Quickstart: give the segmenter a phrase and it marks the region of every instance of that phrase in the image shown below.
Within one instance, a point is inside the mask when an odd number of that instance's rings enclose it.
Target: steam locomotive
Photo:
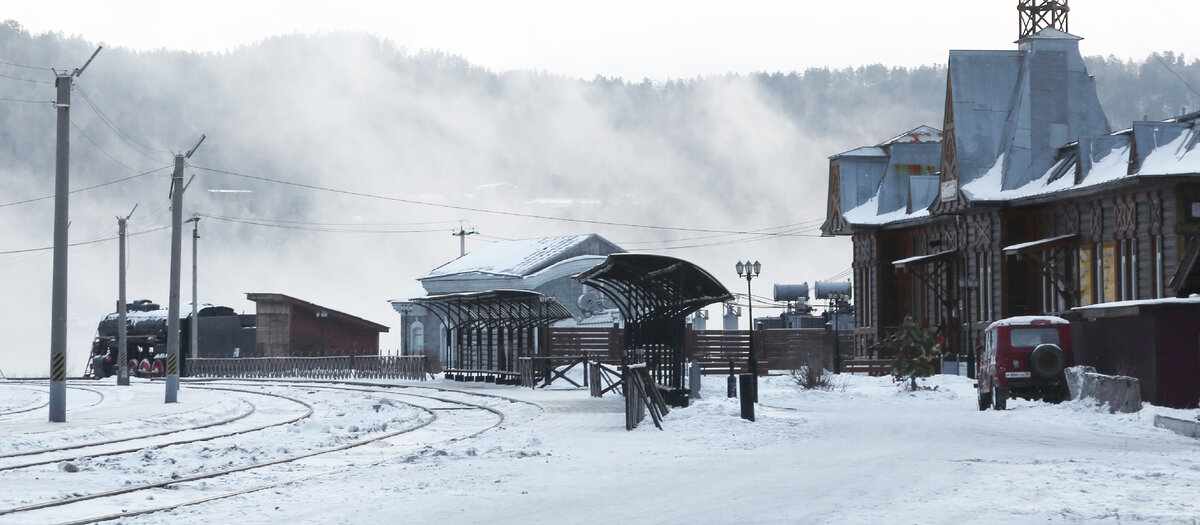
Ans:
[[[168,310],[148,300],[140,299],[126,305],[126,351],[130,376],[147,377],[164,376],[167,357]],[[255,315],[239,315],[231,307],[204,305],[197,311],[199,357],[249,357],[254,355],[256,326]],[[119,313],[110,313],[99,323],[90,354],[90,376],[98,379],[117,374],[119,363],[119,345],[118,341]],[[191,355],[191,311],[180,317],[180,374],[186,375],[187,357]]]

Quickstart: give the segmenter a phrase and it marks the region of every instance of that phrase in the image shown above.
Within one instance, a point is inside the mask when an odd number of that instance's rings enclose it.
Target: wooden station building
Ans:
[[[1066,2],[1052,2],[1033,15],[1025,7],[1045,1],[1024,0],[1020,3],[1022,32],[1015,51],[950,51],[942,131],[924,125],[880,144],[858,148],[830,157],[827,214],[823,235],[852,237],[856,307],[855,350],[860,356],[908,316],[940,331],[950,351],[973,361],[984,328],[994,320],[1017,315],[1068,314],[1073,308],[1117,301],[1181,297],[1200,291],[1197,228],[1200,223],[1200,112],[1160,121],[1135,122],[1115,131],[1109,124],[1079,50],[1079,38],[1066,32]]]

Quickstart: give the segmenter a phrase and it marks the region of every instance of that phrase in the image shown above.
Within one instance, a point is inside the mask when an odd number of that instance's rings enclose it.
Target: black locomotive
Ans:
[[[126,304],[126,353],[131,376],[150,377],[165,375],[167,355],[168,310],[148,300],[143,299]],[[197,311],[199,357],[252,357],[255,349],[255,316],[238,314],[230,307],[205,305]],[[102,378],[117,374],[119,355],[118,333],[119,313],[110,313],[99,323],[90,356],[91,377]],[[191,355],[191,310],[180,318],[180,357],[181,375],[186,375],[187,357]]]

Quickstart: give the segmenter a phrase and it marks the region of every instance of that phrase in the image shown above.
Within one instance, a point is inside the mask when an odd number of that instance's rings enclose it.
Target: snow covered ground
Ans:
[[[757,423],[740,420],[737,401],[723,397],[725,377],[705,377],[705,397],[691,407],[671,410],[660,432],[648,420],[635,431],[625,432],[621,398],[610,395],[598,400],[577,389],[538,390],[436,381],[426,383],[374,381],[420,388],[386,388],[229,382],[184,385],[177,405],[162,404],[162,384],[139,381],[125,389],[102,381],[78,384],[104,394],[99,401],[85,391],[69,390],[73,404],[66,424],[45,424],[44,394],[28,383],[0,381],[0,469],[35,456],[6,457],[16,452],[129,437],[189,426],[211,426],[146,439],[167,441],[240,427],[244,434],[171,446],[131,440],[138,452],[77,459],[0,472],[0,523],[58,522],[203,498],[274,483],[272,488],[123,520],[128,523],[419,523],[596,523],[1199,523],[1200,515],[1200,442],[1152,426],[1155,412],[1190,419],[1200,413],[1147,406],[1138,414],[1115,415],[1080,401],[1057,405],[1013,400],[1006,412],[979,412],[970,379],[939,375],[925,383],[937,389],[903,393],[889,378],[839,375],[835,391],[801,391],[786,376],[763,379]],[[120,488],[327,450],[337,446],[351,449],[238,474],[84,501],[75,508],[6,513],[13,508]],[[241,391],[201,390],[218,386]]]

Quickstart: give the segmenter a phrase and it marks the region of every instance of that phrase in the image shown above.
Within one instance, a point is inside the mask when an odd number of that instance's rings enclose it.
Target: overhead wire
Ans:
[[[27,82],[44,84],[49,85],[54,85],[53,82],[46,81],[13,76],[0,73],[0,77]]]
[[[118,159],[102,147],[71,118],[71,125],[90,143],[98,150],[115,163],[129,170],[129,171],[138,172],[139,170],[128,165]]]
[[[381,234],[426,233],[445,232],[444,228],[436,229],[414,230],[378,230],[324,227],[272,223],[199,213],[198,216],[222,221],[258,226],[295,230],[319,232],[344,233]]]
[[[448,209],[543,220],[551,220],[563,222],[671,231],[680,231],[706,233],[752,234],[752,231],[743,231],[663,226],[552,216],[472,207],[415,200],[333,188],[235,172],[221,169],[199,166],[191,166],[196,169],[267,182],[327,192],[401,203]],[[798,233],[777,234],[767,233],[759,235],[791,237],[800,236],[820,237],[818,235],[809,235]]]
[[[71,247],[90,245],[119,239],[119,236],[70,243],[66,246]],[[27,253],[42,251],[53,250],[53,246],[48,247],[34,248],[16,250],[0,251],[0,255]],[[167,229],[170,226],[163,226],[132,233],[127,233],[126,236],[129,237]]]
[[[117,133],[118,137],[124,142],[141,155],[149,159],[160,163],[163,159],[152,156],[148,151],[154,153],[170,154],[170,152],[148,146],[137,140],[131,135],[120,128],[95,102],[80,83],[75,84],[78,91],[82,96],[85,102],[97,115],[105,125]]]
[[[32,66],[0,60],[0,64],[30,69],[48,71],[53,71],[53,69],[48,67],[44,67]]]
[[[719,238],[733,236],[739,234],[717,234],[715,235],[707,235],[668,240],[642,241],[623,242],[619,243],[623,246],[643,244],[662,244],[695,240]],[[814,224],[824,221],[824,218],[812,219],[791,224],[752,230],[752,233],[756,233],[765,232],[769,230],[774,230]]]
[[[170,167],[170,165],[166,165],[152,170],[143,172],[130,176],[82,188],[71,190],[68,194],[73,194],[119,183],[138,178],[158,172]],[[55,198],[54,195],[40,197],[0,204],[0,208]]]
[[[12,102],[23,103],[48,104],[54,104],[54,101],[48,100],[40,100],[20,99],[4,97],[0,97],[0,101]]]
[[[420,222],[388,223],[335,223],[303,221],[280,219],[273,219],[254,217],[223,217],[214,215],[213,218],[225,218],[272,223],[292,224],[299,225],[331,227],[356,226],[422,226],[440,224],[458,224],[458,220]]]

